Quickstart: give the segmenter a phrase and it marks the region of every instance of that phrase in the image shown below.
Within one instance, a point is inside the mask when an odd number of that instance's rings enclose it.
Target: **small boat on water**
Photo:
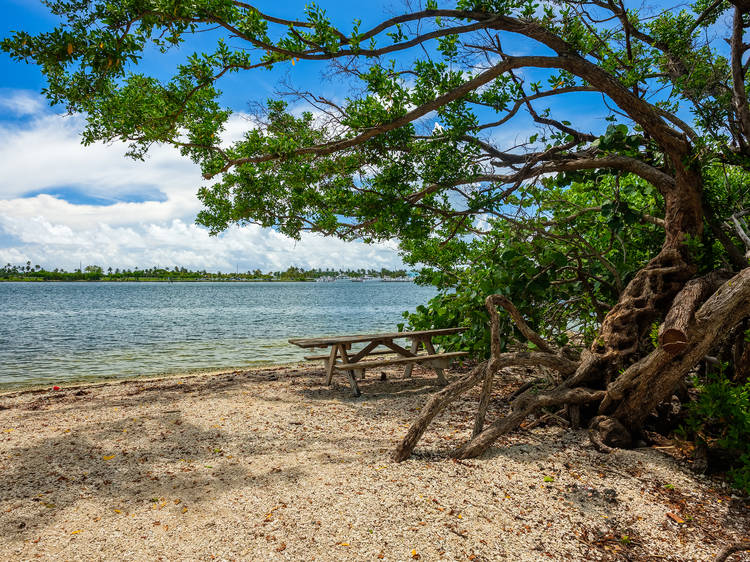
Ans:
[[[401,277],[383,277],[382,280],[384,282],[413,282],[413,278],[407,276],[403,276]]]

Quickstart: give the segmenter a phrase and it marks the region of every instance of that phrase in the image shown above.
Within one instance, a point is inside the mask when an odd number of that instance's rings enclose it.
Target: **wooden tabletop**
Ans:
[[[379,340],[390,340],[403,338],[428,337],[453,334],[466,330],[466,328],[460,327],[458,328],[451,328],[406,332],[383,333],[377,334],[366,334],[342,336],[336,336],[312,338],[301,338],[289,339],[288,342],[301,348],[326,347],[333,345],[376,341]]]

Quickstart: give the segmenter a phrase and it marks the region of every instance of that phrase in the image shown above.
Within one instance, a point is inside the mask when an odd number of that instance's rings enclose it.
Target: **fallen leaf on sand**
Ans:
[[[682,519],[682,518],[675,514],[671,512],[667,512],[666,515],[675,522],[679,524],[682,524],[686,522]]]

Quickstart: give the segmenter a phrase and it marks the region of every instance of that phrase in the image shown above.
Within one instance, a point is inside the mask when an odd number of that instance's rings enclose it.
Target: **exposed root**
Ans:
[[[555,390],[533,396],[525,393],[514,402],[514,409],[509,415],[495,422],[489,427],[454,454],[458,458],[464,459],[477,457],[487,450],[496,439],[518,427],[525,418],[541,408],[566,404],[584,404],[600,400],[604,397],[606,391],[599,391],[578,387],[579,388]]]
[[[527,339],[533,343],[544,353],[555,356],[559,365],[555,368],[562,372],[569,372],[573,370],[574,363],[561,353],[556,353],[550,344],[543,340],[535,331],[530,328],[514,305],[507,297],[495,294],[487,297],[485,301],[485,305],[489,313],[491,324],[491,359],[489,367],[485,373],[478,409],[473,430],[472,437],[478,436],[483,430],[485,417],[493,387],[494,377],[500,366],[497,359],[501,357],[501,347],[499,337],[499,318],[497,310],[498,305],[503,307],[509,314],[519,329]],[[569,362],[561,361],[563,358]]]
[[[539,425],[553,421],[564,427],[570,427],[571,423],[560,415],[564,412],[564,408],[556,413],[548,413],[541,416],[533,422],[529,424],[524,427],[527,431]]]
[[[596,449],[603,453],[610,453],[616,448],[629,448],[632,444],[632,437],[630,433],[619,421],[614,418],[606,416],[596,416],[591,421],[588,432],[590,441]]]
[[[483,384],[476,416],[472,434],[472,437],[479,435],[482,431],[487,410],[491,396],[495,374],[492,369],[487,368],[485,371]]]
[[[421,410],[419,415],[409,429],[406,435],[394,453],[393,457],[395,461],[400,462],[408,458],[429,424],[435,416],[457,398],[477,384],[482,378],[488,366],[488,362],[483,362],[467,375],[447,386],[432,396]]]
[[[746,551],[750,551],[750,540],[744,540],[744,541],[728,546],[721,551],[714,559],[714,562],[724,562],[733,554],[740,552]]]
[[[483,380],[483,387],[474,427],[474,436],[478,437],[482,431],[492,389],[494,377],[501,368],[512,366],[546,366],[559,372],[563,375],[572,375],[578,366],[577,362],[573,360],[565,352],[553,353],[551,346],[546,342],[524,322],[518,311],[507,298],[497,295],[490,295],[485,302],[491,320],[491,359],[475,368],[472,372],[451,384],[431,397],[427,403],[421,410],[419,415],[394,453],[393,457],[398,463],[408,458],[432,419],[453,401]],[[520,330],[543,351],[531,353],[527,352],[517,352],[501,353],[499,334],[499,316],[496,308],[498,304],[504,307],[515,320]]]
[[[746,268],[722,285],[696,312],[687,332],[687,337],[691,346],[677,357],[660,347],[640,361],[630,367],[608,387],[608,397],[613,401],[621,397],[612,415],[619,420],[631,431],[640,429],[647,416],[661,402],[671,395],[681,379],[701,360],[707,355],[716,342],[738,324],[750,315],[750,268]],[[610,409],[606,399],[600,408],[600,414]]]
[[[463,459],[479,456],[500,436],[517,428],[525,418],[543,408],[557,406],[567,408],[572,428],[579,423],[582,412],[580,406],[598,402],[599,415],[591,421],[588,432],[592,442],[600,451],[632,446],[632,433],[639,430],[648,415],[661,402],[670,397],[682,378],[706,355],[721,337],[750,316],[750,268],[746,268],[725,283],[698,308],[688,321],[679,323],[685,332],[686,349],[676,354],[674,346],[660,347],[628,367],[611,382],[607,382],[613,366],[623,359],[621,351],[613,349],[608,352],[585,351],[578,361],[573,361],[563,353],[535,352],[499,353],[498,313],[494,304],[501,301],[494,296],[487,299],[492,325],[492,358],[468,374],[432,396],[410,428],[393,456],[398,462],[408,458],[431,421],[454,400],[481,382],[483,386],[472,438],[466,445],[455,452],[455,457]],[[493,378],[502,368],[515,365],[548,367],[560,373],[565,379],[555,389],[537,394],[531,384],[511,402],[511,413],[484,429],[484,421],[493,385]],[[692,310],[702,297],[679,302],[689,302]],[[682,275],[680,267],[674,266],[670,273]],[[673,266],[665,266],[661,271],[668,270]]]

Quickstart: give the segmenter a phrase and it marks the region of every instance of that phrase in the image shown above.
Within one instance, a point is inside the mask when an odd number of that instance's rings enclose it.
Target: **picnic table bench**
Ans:
[[[294,338],[287,341],[304,349],[331,348],[328,354],[304,356],[308,360],[322,360],[326,371],[326,384],[330,385],[334,371],[347,373],[354,396],[360,396],[361,392],[357,383],[357,374],[364,378],[365,369],[393,365],[405,365],[404,377],[410,377],[414,364],[428,365],[436,371],[438,384],[447,384],[443,371],[453,359],[466,355],[466,352],[436,352],[431,337],[459,333],[467,328],[449,328],[420,331],[368,334],[311,338]],[[409,350],[393,341],[399,339],[410,339],[411,343]],[[352,344],[365,344],[362,349],[352,351]],[[397,357],[393,357],[370,359],[370,357],[397,354]],[[427,353],[418,353],[422,346]],[[385,349],[379,349],[382,345]]]

